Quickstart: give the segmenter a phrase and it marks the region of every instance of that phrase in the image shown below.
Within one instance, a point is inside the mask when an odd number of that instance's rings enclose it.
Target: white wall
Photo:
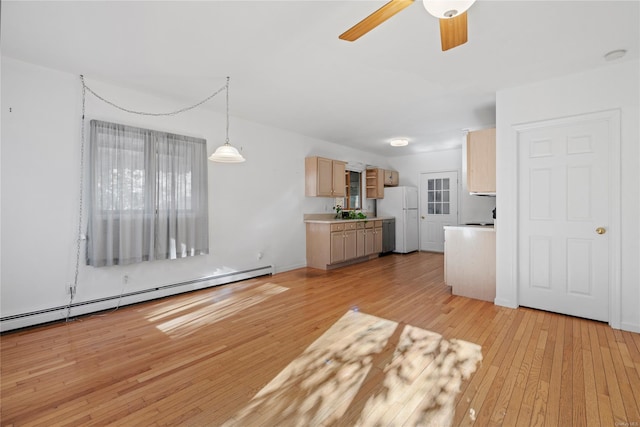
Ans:
[[[68,285],[73,282],[78,218],[80,159],[81,87],[79,76],[48,69],[3,57],[1,74],[2,100],[1,217],[1,317],[66,305],[69,300]],[[127,266],[95,268],[81,264],[76,302],[120,295],[121,291],[132,292],[231,271],[270,265],[278,272],[306,266],[304,213],[330,212],[335,200],[328,198],[305,198],[304,193],[304,158],[309,155],[320,155],[336,159],[382,165],[386,160],[367,153],[232,117],[230,125],[230,143],[242,148],[247,162],[233,165],[209,163],[210,255],[176,260],[148,262]],[[225,141],[225,116],[203,109],[197,109],[173,117],[151,117],[127,114],[107,105],[87,94],[86,119],[98,119],[206,138],[209,154]],[[173,101],[88,79],[87,84],[100,94],[125,107],[145,111],[171,111],[184,106],[184,102]],[[209,102],[224,103],[223,94]],[[123,275],[130,277],[123,289]],[[257,252],[262,252],[265,256],[258,261]],[[85,259],[84,244],[80,261]]]
[[[612,326],[640,333],[640,208],[639,204],[640,184],[640,109],[639,64],[637,60],[603,67],[590,71],[519,87],[502,90],[497,93],[497,182],[499,226],[497,230],[497,277],[496,304],[514,307],[518,305],[517,281],[515,280],[517,268],[516,240],[517,232],[517,168],[514,125],[518,124],[614,109],[621,109],[621,215],[621,269],[620,273],[621,289],[621,301],[613,301],[619,308],[619,313],[612,313]]]
[[[491,210],[495,207],[496,198],[491,197],[471,196],[468,191],[466,181],[466,161],[464,149],[466,142],[466,136],[461,133],[457,141],[439,141],[437,145],[458,145],[457,148],[442,150],[391,158],[389,159],[390,167],[400,172],[400,185],[419,187],[421,174],[434,172],[453,171],[458,172],[458,223],[462,224],[470,222],[493,222]]]

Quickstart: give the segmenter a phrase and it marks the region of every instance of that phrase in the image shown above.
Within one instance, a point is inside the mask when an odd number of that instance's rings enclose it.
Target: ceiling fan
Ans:
[[[467,42],[467,10],[476,0],[423,0],[424,6],[431,15],[439,18],[442,51],[448,50]],[[339,36],[340,39],[348,41],[354,41],[384,22],[399,12],[412,4],[414,0],[391,0],[380,8],[364,19]]]

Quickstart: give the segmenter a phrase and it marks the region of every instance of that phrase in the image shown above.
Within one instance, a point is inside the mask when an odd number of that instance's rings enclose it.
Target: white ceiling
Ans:
[[[438,23],[418,1],[352,44],[338,39],[338,35],[382,5],[386,1],[234,1],[59,2],[2,1],[2,55],[176,99],[176,108],[195,103],[224,85],[226,75],[231,76],[230,107],[232,115],[387,156],[402,155],[459,144],[462,129],[479,128],[495,124],[495,92],[499,89],[607,65],[602,56],[613,49],[627,49],[627,55],[621,61],[639,59],[640,1],[477,1],[468,12],[469,43],[446,52],[440,51]],[[393,137],[407,137],[411,142],[408,147],[390,148],[388,142]],[[211,100],[206,107],[224,113],[224,96]]]

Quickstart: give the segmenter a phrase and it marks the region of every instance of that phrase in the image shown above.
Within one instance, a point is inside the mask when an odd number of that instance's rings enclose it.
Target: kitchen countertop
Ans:
[[[321,218],[305,218],[304,221],[306,223],[344,223],[349,222],[368,221],[372,221],[390,219],[395,219],[395,217],[385,216],[380,216],[376,217],[369,217],[362,219],[345,219],[325,218],[319,217]]]
[[[460,225],[445,226],[443,227],[446,231],[446,229],[471,229],[481,231],[495,231],[495,229],[494,225],[466,225],[462,224]]]

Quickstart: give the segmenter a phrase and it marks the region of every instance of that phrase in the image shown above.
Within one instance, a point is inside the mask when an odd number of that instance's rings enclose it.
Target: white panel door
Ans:
[[[605,120],[591,120],[522,130],[518,132],[519,168],[519,205],[518,272],[520,305],[555,312],[603,321],[609,321],[609,236],[606,231],[609,223],[609,152],[608,147],[610,136],[609,122]]]
[[[427,251],[444,252],[444,226],[457,224],[457,219],[458,209],[457,202],[458,198],[457,191],[458,184],[457,171],[448,171],[450,172],[427,173],[421,174],[420,183],[420,250]]]

